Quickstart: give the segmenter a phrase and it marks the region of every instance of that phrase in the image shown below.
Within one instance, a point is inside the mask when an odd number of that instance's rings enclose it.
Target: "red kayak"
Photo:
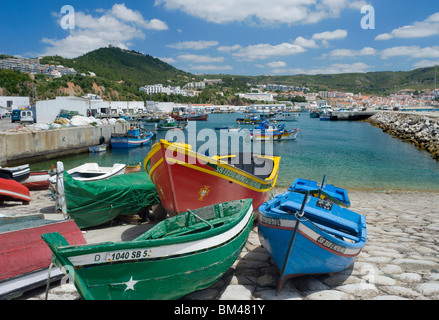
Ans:
[[[18,182],[14,180],[0,178],[0,203],[7,201],[12,201],[21,202],[28,205],[31,200],[29,189]]]

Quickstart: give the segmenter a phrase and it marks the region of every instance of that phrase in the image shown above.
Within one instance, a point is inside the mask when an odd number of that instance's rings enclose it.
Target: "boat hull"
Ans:
[[[86,243],[82,233],[73,220],[68,220],[50,223],[43,219],[41,214],[39,221],[30,222],[31,217],[0,218],[1,223],[4,228],[11,226],[11,231],[5,231],[0,233],[0,243],[2,243],[0,250],[0,282],[42,269],[48,268],[51,262],[52,252],[47,246],[41,238],[41,235],[51,232],[58,232],[64,236],[70,243],[77,245]],[[27,219],[27,224],[34,223],[40,224],[32,227],[28,227],[18,228],[12,224],[20,225],[19,224],[25,225]]]
[[[345,221],[344,230],[351,228],[358,228],[358,234],[349,241],[336,236],[332,233],[328,232],[328,228],[324,229],[317,221],[322,222],[313,218],[306,217],[301,219],[292,247],[289,247],[297,224],[296,214],[283,212],[279,208],[288,201],[293,201],[297,204],[295,212],[298,212],[305,195],[287,192],[274,198],[260,208],[258,227],[259,238],[262,244],[268,251],[279,270],[285,269],[282,279],[283,282],[289,278],[309,274],[330,274],[342,271],[349,267],[360,253],[366,242],[366,223],[364,217],[333,204],[334,210],[338,210],[332,221]],[[320,199],[310,197],[304,212],[316,212],[316,205]],[[320,219],[331,216],[331,212],[325,211]],[[346,222],[349,216],[350,221]],[[346,219],[339,218],[344,216]],[[338,231],[340,236],[342,232]]]
[[[18,182],[14,180],[0,178],[0,203],[4,201],[10,201],[21,202],[28,205],[31,200],[29,189],[24,186]]]
[[[22,185],[26,187],[30,190],[32,191],[43,190],[49,189],[50,183],[49,181],[50,175],[49,171],[31,171],[29,177],[25,180],[21,182]]]
[[[263,140],[261,141],[268,140],[279,141],[288,140],[292,140],[296,139],[299,131],[299,129],[295,129],[297,130],[291,130],[279,133],[274,132],[260,133],[262,134],[252,133],[251,132],[250,136],[252,140]]]
[[[204,289],[210,286],[223,276],[226,271],[233,265],[246,242],[253,225],[253,209],[250,202],[248,204],[240,220],[225,230],[211,230],[205,231],[198,235],[187,235],[180,239],[166,239],[133,241],[129,243],[107,244],[98,245],[88,248],[68,248],[64,242],[59,252],[53,244],[60,240],[56,237],[52,240],[50,235],[44,235],[45,241],[52,247],[57,263],[72,274],[75,285],[82,298],[88,300],[169,300],[178,299],[192,292]],[[211,236],[202,236],[205,232]],[[160,229],[163,224],[155,228]],[[189,237],[193,240],[185,241]],[[164,245],[157,245],[160,241]]]
[[[174,147],[168,143],[163,141],[155,145],[145,160],[145,169],[149,174],[157,189],[162,204],[167,213],[171,215],[177,215],[186,211],[223,202],[249,198],[253,199],[254,208],[258,208],[263,203],[269,199],[271,189],[275,184],[279,170],[277,162],[271,170],[272,174],[265,180],[259,179],[225,163],[193,152],[181,147]],[[176,150],[174,156],[172,150]]]
[[[147,144],[152,138],[153,137],[149,137],[141,139],[130,138],[120,137],[113,137],[115,138],[111,138],[111,142],[110,143],[112,148],[116,149],[120,149],[133,148],[140,147]]]
[[[9,179],[10,177],[10,172],[12,175],[12,179],[18,182],[21,182],[29,178],[30,172],[30,168],[28,164],[24,165],[15,167],[1,168],[0,166],[0,178]]]
[[[89,152],[94,153],[105,152],[106,150],[106,144],[103,144],[101,145],[89,147]]]

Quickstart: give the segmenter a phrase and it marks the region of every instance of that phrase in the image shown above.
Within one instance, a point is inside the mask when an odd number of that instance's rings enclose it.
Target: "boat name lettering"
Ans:
[[[261,222],[267,224],[276,226],[280,226],[281,224],[280,220],[278,219],[271,218],[263,216],[261,216]]]
[[[239,181],[256,188],[261,189],[262,189],[262,185],[251,179],[242,175],[239,173],[235,172],[223,167],[218,166],[215,171],[218,173],[226,176]]]
[[[317,240],[318,243],[328,248],[333,251],[343,254],[345,253],[346,249],[324,238],[325,237],[320,236]]]
[[[119,261],[134,260],[138,259],[147,258],[150,251],[149,249],[142,249],[140,250],[130,250],[124,251],[108,252],[105,256],[105,260],[106,262]],[[95,256],[95,261],[99,261],[100,260],[100,256],[99,254]]]

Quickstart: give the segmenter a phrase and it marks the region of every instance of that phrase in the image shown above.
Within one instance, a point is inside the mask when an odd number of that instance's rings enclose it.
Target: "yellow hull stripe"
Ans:
[[[192,165],[175,159],[169,158],[165,160],[169,163],[174,163],[180,165],[211,175],[215,176],[228,181],[232,181],[237,184],[249,189],[260,193],[264,193],[269,192],[272,188],[271,184],[270,182],[270,187],[266,189],[258,189],[235,179],[218,173],[213,171],[202,168],[198,166]],[[266,181],[265,184],[269,184]]]

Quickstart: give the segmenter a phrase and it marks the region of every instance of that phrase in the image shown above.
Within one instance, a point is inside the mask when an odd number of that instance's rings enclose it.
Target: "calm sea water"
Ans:
[[[439,162],[435,161],[427,152],[419,150],[412,145],[396,139],[367,123],[361,122],[348,122],[342,121],[336,122],[311,119],[308,114],[302,113],[297,122],[286,122],[288,129],[301,128],[300,132],[296,140],[275,142],[273,146],[274,155],[281,155],[281,164],[277,187],[289,187],[296,177],[320,181],[326,174],[326,182],[348,189],[401,190],[430,190],[439,191]],[[115,163],[131,163],[142,162],[151,149],[154,140],[150,145],[130,150],[114,150],[108,149],[105,153],[97,154],[84,154],[60,159],[67,170],[87,162],[95,162],[102,166],[111,166]],[[211,114],[207,122],[196,122],[197,131],[208,128],[212,129],[226,125],[236,126],[236,119],[245,115],[238,113],[232,114]],[[48,168],[53,163],[57,164],[55,160],[30,165],[32,170],[40,170]],[[252,144],[241,139],[239,145],[226,143],[231,151],[243,150],[243,144]],[[204,143],[208,140],[197,141],[197,151]],[[164,138],[167,133],[158,131],[158,138]],[[146,129],[153,129],[155,125],[145,125]],[[240,126],[245,129],[253,126]],[[220,154],[220,146],[216,152]],[[219,140],[220,133],[216,131]]]

